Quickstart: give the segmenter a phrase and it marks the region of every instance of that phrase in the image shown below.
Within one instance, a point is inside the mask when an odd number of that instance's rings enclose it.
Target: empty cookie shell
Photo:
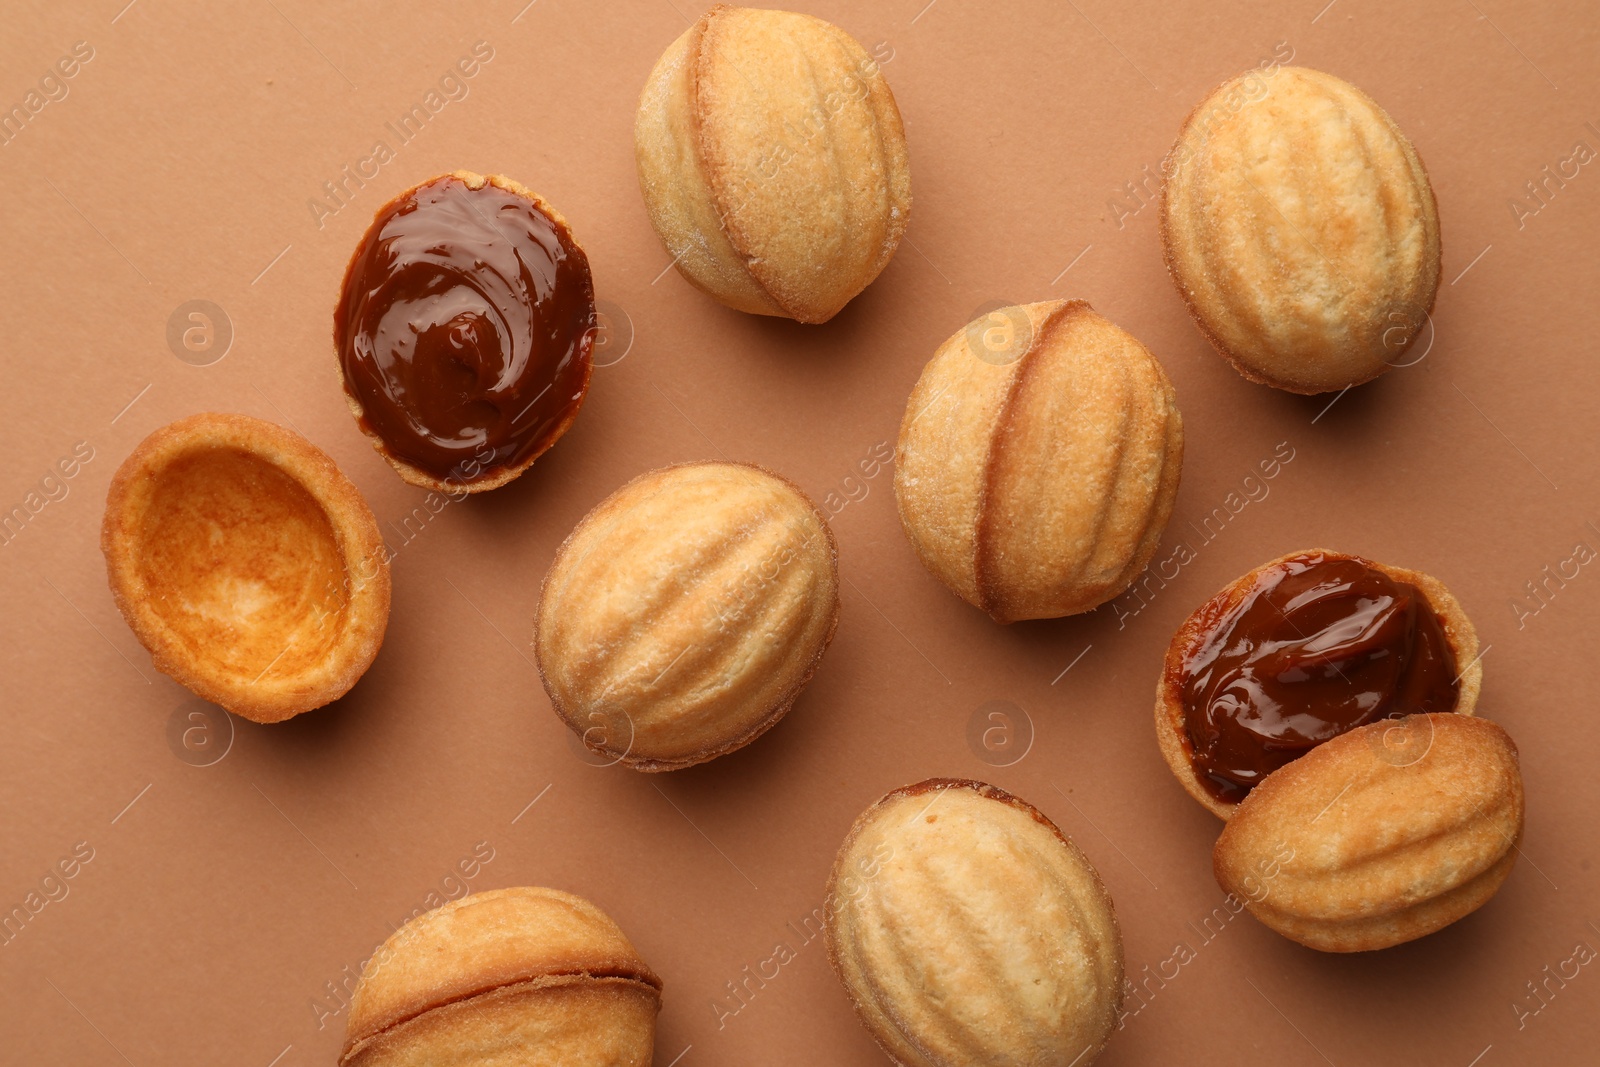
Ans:
[[[547,888],[516,887],[473,894],[421,915],[398,929],[368,961],[351,1001],[341,1067],[509,1067],[524,1064],[649,1067],[663,984],[610,917],[582,897]]]
[[[1343,389],[1422,357],[1406,353],[1428,331],[1441,265],[1440,225],[1434,194],[1420,157],[1387,113],[1367,95],[1338,77],[1306,68],[1280,67],[1271,72],[1252,70],[1221,85],[1192,111],[1166,161],[1161,230],[1169,270],[1198,327],[1245,378],[1305,395]]]
[[[296,433],[260,419],[234,414],[197,414],[156,430],[131,453],[112,478],[101,530],[110,588],[125,619],[158,668],[202,697],[257,723],[279,721],[335,700],[349,690],[370,665],[383,639],[390,605],[389,559],[373,514],[357,490],[327,455]]]

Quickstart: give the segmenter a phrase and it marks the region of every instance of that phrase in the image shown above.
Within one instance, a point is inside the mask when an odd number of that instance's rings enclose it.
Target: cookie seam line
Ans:
[[[993,429],[989,435],[973,527],[973,578],[978,607],[997,620],[996,609],[1003,607],[998,589],[986,580],[995,563],[987,558],[993,531],[989,530],[991,504],[1010,433],[1015,405],[1025,380],[1035,365],[1047,339],[1070,314],[1092,310],[1084,300],[1063,300],[1034,331],[1028,349],[1015,361],[1016,367],[996,413]]]

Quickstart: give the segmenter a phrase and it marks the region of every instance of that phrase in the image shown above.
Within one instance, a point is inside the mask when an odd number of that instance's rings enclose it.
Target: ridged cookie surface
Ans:
[[[1513,867],[1524,818],[1524,792],[1516,747],[1502,728],[1488,720],[1441,712],[1376,723],[1339,735],[1270,775],[1239,804],[1214,848],[1214,869],[1220,886],[1241,898],[1256,918],[1284,936],[1321,951],[1348,952],[1380,949],[1425,936],[1471,913],[1492,897]]]
[[[644,1067],[651,1062],[661,983],[613,921],[588,900],[552,889],[519,887],[476,893],[414,918],[388,939],[368,962],[352,1000],[341,1067],[482,1067],[508,1067],[530,1063],[564,1067]]]
[[[1027,1067],[1092,1063],[1116,1024],[1123,987],[1122,944],[1112,904],[1091,863],[1033,806],[991,785],[954,779],[934,779],[889,793],[857,819],[836,860],[828,888],[826,926],[831,960],[864,1025],[884,1050],[901,1067]]]
[[[1179,481],[1184,437],[1174,391],[1158,361],[1141,343],[1079,301],[1051,301],[1003,309],[948,338],[928,363],[910,397],[900,431],[894,482],[901,521],[921,560],[953,591],[1000,622],[1055,617],[1091,610],[1122,592],[1150,560],[1169,517]]]
[[[884,269],[903,235],[910,209],[909,165],[900,114],[877,63],[844,31],[825,21],[797,13],[716,5],[674,42],[660,58],[642,92],[635,128],[639,182],[653,225],[684,278],[735,310],[819,323],[830,319]]]
[[[687,767],[744,746],[777,722],[791,706],[831,640],[838,614],[837,554],[831,532],[814,504],[790,482],[757,467],[733,463],[700,463],[655,470],[629,483],[588,513],[562,546],[546,577],[536,622],[535,649],[545,688],[557,713],[592,751],[644,771]]]
[[[1426,335],[1440,274],[1440,229],[1434,194],[1419,155],[1384,110],[1360,90],[1332,75],[1304,68],[1283,67],[1269,75],[1251,70],[1216,89],[1191,113],[1166,161],[1161,227],[1169,270],[1200,329],[1246,378],[1298,393],[1327,392],[1367,381],[1418,356],[1404,355],[1418,338]]]

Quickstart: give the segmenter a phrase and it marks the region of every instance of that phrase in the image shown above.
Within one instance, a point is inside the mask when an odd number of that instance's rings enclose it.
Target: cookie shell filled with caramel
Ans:
[[[829,958],[863,1025],[888,1056],[902,1067],[959,1067],[994,1064],[1087,1065],[1097,1058],[1116,1026],[1124,989],[1123,945],[1112,901],[1092,863],[1049,819],[1029,803],[990,784],[958,779],[932,779],[890,792],[857,817],[837,855],[827,887],[825,914]]]
[[[1474,714],[1483,678],[1476,633],[1460,605],[1440,581],[1428,575],[1320,548],[1290,554],[1257,567],[1213,596],[1182,623],[1166,653],[1155,704],[1156,732],[1163,755],[1186,792],[1221,819],[1229,820],[1241,800],[1278,770],[1341,733],[1411,713]]]
[[[1154,554],[1177,494],[1183,453],[1183,429],[1174,391],[1160,363],[1137,339],[1093,311],[1086,302],[1058,300],[998,309],[948,338],[926,365],[908,400],[897,444],[894,487],[903,528],[924,565],[956,594],[1000,623],[1068,615],[1091,610],[1125,590]]]
[[[596,316],[589,264],[563,217],[538,194],[509,178],[459,171],[431,179],[402,193],[380,209],[349,261],[334,318],[334,338],[349,408],[376,448],[408,483],[453,495],[491,490],[519,476],[566,432],[576,417],[590,382]]]
[[[783,718],[813,674],[835,631],[839,607],[837,552],[830,528],[812,501],[787,480],[753,465],[711,461],[649,471],[620,488],[583,518],[559,549],[544,580],[535,623],[534,645],[538,669],[554,711],[599,759],[645,771],[675,770],[712,759],[748,744]]]
[[[603,1064],[609,1067],[649,1067],[663,984],[609,915],[581,897],[547,888],[517,887],[476,893],[415,917],[392,935],[367,962],[351,1001],[340,1067],[464,1067],[491,1064]]]
[[[1422,358],[1407,352],[1428,330],[1441,270],[1440,224],[1435,197],[1420,156],[1387,113],[1361,90],[1332,75],[1298,66],[1248,71],[1217,88],[1190,113],[1164,165],[1161,230],[1167,267],[1195,322],[1217,350],[1247,379],[1304,395],[1343,389]]]
[[[347,693],[369,666],[382,643],[391,602],[388,555],[372,512],[355,487],[323,452],[291,430],[240,414],[198,414],[167,425],[148,436],[117,469],[108,493],[101,540],[111,591],[122,614],[159,669],[205,699],[255,722],[276,722],[328,703]]]
[[[716,5],[671,44],[652,70],[641,95],[634,129],[640,188],[653,225],[682,277],[731,309],[811,323],[827,322],[887,266],[905,230],[911,206],[909,163],[900,113],[877,62],[843,29],[807,14]]]

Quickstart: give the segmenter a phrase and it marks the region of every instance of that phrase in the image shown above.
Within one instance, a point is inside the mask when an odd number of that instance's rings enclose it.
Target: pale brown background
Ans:
[[[803,6],[880,50],[911,141],[915,204],[908,239],[878,282],[826,327],[806,327],[727,312],[669,273],[636,191],[631,127],[636,94],[656,56],[700,13],[685,0],[505,0],[428,13],[374,0],[216,4],[101,0],[6,7],[0,41],[0,103],[11,104],[79,39],[96,55],[0,156],[2,506],[9,510],[80,440],[95,457],[0,555],[5,728],[0,753],[0,908],[21,904],[55,861],[86,840],[95,857],[0,955],[0,1060],[8,1063],[326,1065],[338,1051],[344,1022],[311,1006],[484,840],[495,853],[471,885],[549,884],[589,896],[614,915],[666,982],[658,1065],[883,1063],[852,1015],[820,949],[785,928],[819,906],[830,857],[854,815],[885,790],[934,774],[985,777],[1035,802],[1088,852],[1116,899],[1131,975],[1167,959],[1180,939],[1199,953],[1114,1036],[1103,1064],[1278,1062],[1484,1064],[1595,1062],[1600,968],[1587,967],[1518,1028],[1529,982],[1600,938],[1595,715],[1600,574],[1587,567],[1521,627],[1510,602],[1581,539],[1600,548],[1594,445],[1600,164],[1590,164],[1519,227],[1507,201],[1600,127],[1600,34],[1591,2],[1357,0],[1153,5],[820,0]],[[1383,953],[1342,959],[1301,949],[1242,916],[1204,947],[1191,925],[1222,900],[1209,869],[1217,823],[1175,785],[1156,750],[1149,709],[1160,655],[1179,620],[1214,590],[1257,562],[1317,544],[1436,573],[1460,596],[1488,647],[1483,705],[1520,743],[1530,803],[1523,860],[1493,903],[1442,934]],[[1296,458],[1124,629],[1113,612],[1001,629],[945,592],[915,561],[895,518],[890,471],[862,481],[855,465],[895,435],[910,386],[937,344],[986,303],[1084,297],[1160,355],[1177,387],[1189,438],[1183,484],[1163,555],[1284,440]],[[1387,107],[1427,160],[1444,220],[1445,270],[1428,358],[1327,405],[1246,384],[1212,353],[1187,318],[1161,263],[1154,206],[1120,220],[1107,200],[1161,159],[1185,113],[1217,82],[1270,56],[1282,41],[1298,61],[1351,79]],[[844,579],[842,622],[821,670],[786,722],[743,753],[667,777],[585,766],[550,711],[530,661],[530,618],[551,552],[586,509],[645,468],[721,455],[770,465],[821,499],[857,496],[834,517]],[[397,551],[389,637],[367,677],[340,703],[272,728],[242,723],[220,762],[193,767],[167,737],[189,694],[153,669],[108,596],[97,540],[104,491],[115,466],[150,429],[197,410],[240,411],[292,425],[334,456],[365,493]],[[512,487],[445,509],[408,542],[396,527],[422,500],[373,453],[344,409],[329,343],[331,309],[345,259],[379,203],[421,178],[459,167],[510,174],[559,205],[590,254],[600,295],[630,318],[637,335],[621,363],[599,370],[579,421],[557,447]],[[495,57],[363,191],[318,229],[306,202],[370,145],[479,39]],[[191,298],[222,306],[237,333],[225,359],[193,367],[168,350],[167,318]],[[966,740],[974,709],[998,699],[1020,706],[1037,733],[1024,759],[997,769]],[[720,1028],[712,1000],[783,940],[798,956]]]

